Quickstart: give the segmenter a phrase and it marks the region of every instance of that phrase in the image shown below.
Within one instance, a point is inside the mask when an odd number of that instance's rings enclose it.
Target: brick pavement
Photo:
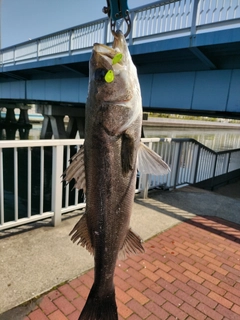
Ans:
[[[240,320],[240,226],[218,218],[199,216],[177,225],[153,238],[145,243],[146,253],[136,256],[132,256],[123,261],[118,261],[115,274],[116,294],[118,307],[119,319],[137,320],[144,319],[150,320],[163,319],[174,320],[172,319],[203,320],[213,319],[220,320]],[[45,295],[38,300],[35,309],[23,320],[77,320],[82,309],[93,281],[93,269],[83,275],[61,286]]]

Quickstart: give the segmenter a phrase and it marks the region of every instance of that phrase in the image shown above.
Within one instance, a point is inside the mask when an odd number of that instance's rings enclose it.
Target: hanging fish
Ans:
[[[144,252],[141,238],[131,230],[129,226],[135,191],[137,167],[140,172],[155,174],[167,174],[170,169],[160,156],[151,150],[140,141],[142,120],[142,106],[140,88],[136,69],[132,61],[125,38],[121,31],[116,31],[112,48],[101,44],[94,44],[89,66],[89,86],[86,107],[85,144],[73,158],[71,163],[64,174],[64,180],[69,181],[75,179],[75,188],[83,189],[86,195],[86,212],[81,218],[70,233],[72,241],[76,242],[86,248],[94,257],[95,266],[94,271],[94,282],[85,305],[78,320],[118,320],[114,283],[113,281],[116,262],[119,255]]]

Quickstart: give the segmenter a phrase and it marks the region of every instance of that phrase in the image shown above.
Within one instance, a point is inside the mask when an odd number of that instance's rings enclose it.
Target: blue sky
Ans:
[[[1,42],[2,48],[6,47],[51,33],[57,31],[97,19],[105,16],[102,12],[103,6],[106,6],[106,0],[2,0],[2,7],[0,20],[1,24]],[[152,2],[155,0],[128,0],[128,5],[130,9]]]

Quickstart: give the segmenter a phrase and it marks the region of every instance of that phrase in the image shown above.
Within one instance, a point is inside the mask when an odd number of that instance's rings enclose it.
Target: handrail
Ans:
[[[52,218],[53,225],[58,225],[63,214],[85,207],[84,198],[82,192],[77,190],[72,191],[73,184],[64,186],[61,181],[61,174],[65,169],[71,156],[76,153],[80,145],[84,143],[84,139],[69,139],[67,140],[34,140],[0,141],[0,230],[5,229],[48,218]],[[157,187],[165,189],[170,189],[207,180],[227,174],[240,173],[240,148],[236,149],[216,152],[193,139],[161,138],[145,138],[141,140],[159,154],[169,165],[172,171],[166,176],[157,176],[138,174],[136,192],[141,192],[143,196],[147,196],[148,190]]]
[[[150,41],[172,37],[177,37],[187,35],[191,37],[198,32],[203,32],[208,30],[212,27],[222,29],[225,23],[227,29],[230,23],[239,23],[240,15],[240,5],[233,0],[219,2],[212,0],[207,1],[203,0],[162,0],[136,8],[130,11],[132,25],[132,29],[129,36],[129,44],[141,43],[143,41]],[[78,53],[82,53],[90,51],[94,42],[110,43],[113,39],[107,18],[103,18],[87,23],[86,23],[56,32],[25,42],[20,43],[0,50],[0,62],[2,66],[14,65],[19,63],[36,61],[53,57],[66,56]],[[125,34],[126,25],[123,23],[121,26]]]

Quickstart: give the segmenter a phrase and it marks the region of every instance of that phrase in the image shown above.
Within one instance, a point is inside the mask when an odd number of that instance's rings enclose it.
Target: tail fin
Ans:
[[[114,288],[113,291],[104,296],[100,296],[98,292],[93,285],[93,286],[90,292],[86,303],[78,320],[118,320],[117,307],[115,297],[115,292]]]

